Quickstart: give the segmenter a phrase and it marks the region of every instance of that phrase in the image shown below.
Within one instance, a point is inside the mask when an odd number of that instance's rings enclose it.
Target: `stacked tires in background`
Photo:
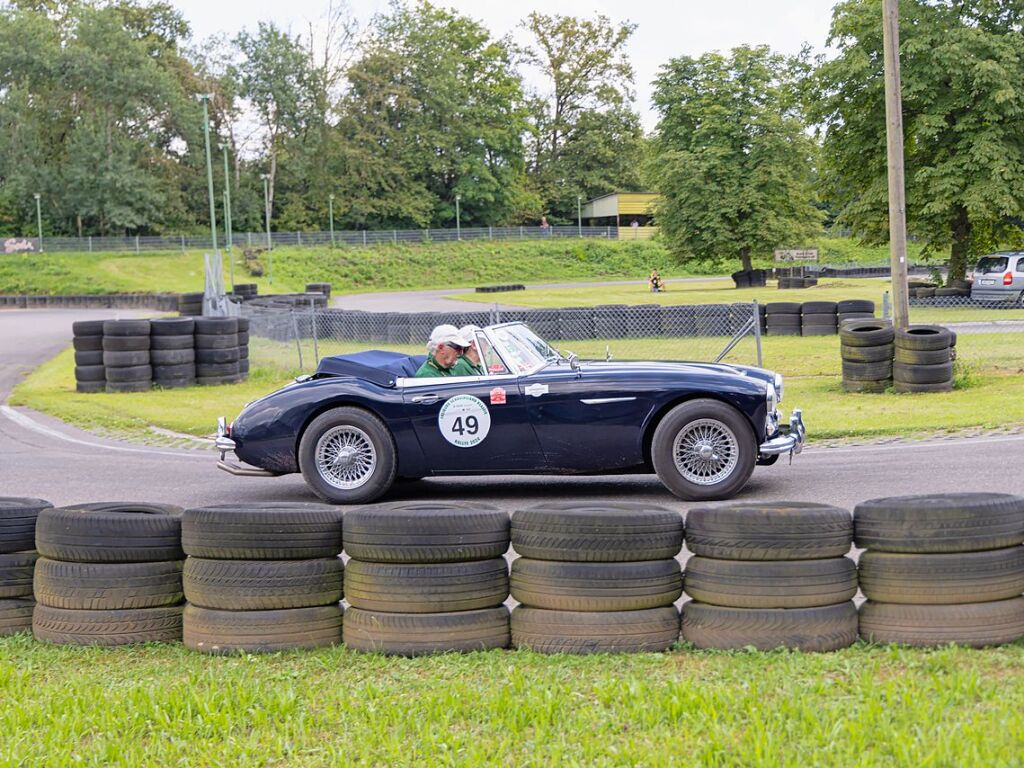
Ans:
[[[130,320],[107,320],[103,322],[103,337],[102,342],[107,392],[137,392],[146,391],[151,388],[153,373],[150,360],[150,321],[142,319]]]
[[[340,602],[343,596],[342,511],[328,505],[308,503],[268,503],[218,506],[186,510],[183,521],[182,542],[187,558],[184,569],[184,592],[188,603],[184,613],[184,643],[191,649],[208,653],[227,653],[239,651],[271,651],[332,646],[341,642],[343,614]]]
[[[859,561],[861,589],[868,600],[860,608],[860,636],[867,641],[925,646],[955,643],[976,647],[1009,643],[1024,637],[1024,532],[1024,498],[1002,494],[968,493],[876,499],[857,505],[854,512],[856,546],[866,548]]]
[[[866,320],[849,320],[840,326],[840,350],[842,361],[842,387],[845,392],[880,393],[892,386],[893,376],[894,329],[887,320]]]
[[[809,301],[801,304],[801,336],[812,336],[835,335],[838,327],[837,308],[837,303],[829,301]]]
[[[511,634],[513,647],[551,653],[664,651],[679,639],[679,617],[674,602],[682,595],[682,571],[676,558],[682,547],[683,521],[677,512],[640,504],[592,503],[568,503],[515,511],[511,523],[512,547],[521,556],[512,563],[511,596],[522,604],[512,611]]]
[[[157,319],[150,321],[151,334],[150,339],[150,356],[154,383],[163,388],[178,388],[196,385],[195,352],[193,346],[194,321],[191,317],[183,318]]]
[[[203,312],[203,306],[204,292],[180,293],[178,299],[178,311],[181,316],[202,316]]]
[[[182,634],[182,584],[181,511],[178,507],[140,503],[97,503],[41,510],[37,521],[36,544],[39,556],[35,566],[34,590],[37,603],[33,615],[33,631],[37,639],[64,645],[119,645],[155,641],[180,641]]]
[[[315,283],[307,283],[305,289],[306,293],[319,293],[329,299],[331,292],[331,283],[319,282]]]
[[[33,593],[33,574],[37,557],[35,549],[35,532],[38,513],[53,506],[48,502],[40,499],[11,497],[0,497],[0,637],[21,632],[31,631],[35,603]]]
[[[875,312],[875,305],[873,301],[869,300],[842,300],[837,303],[837,321],[840,328],[846,321],[855,320],[873,319]]]
[[[934,325],[913,325],[895,332],[895,360],[893,366],[894,390],[899,393],[918,392],[947,392],[953,390],[953,348],[955,344],[955,336],[950,330]]]
[[[801,304],[797,302],[770,302],[765,305],[766,319],[766,331],[768,335],[801,336],[802,314]]]
[[[737,504],[715,508],[693,508],[686,514],[686,543],[693,556],[685,563],[684,590],[693,600],[682,607],[682,638],[701,649],[736,649],[752,646],[761,650],[783,647],[805,651],[830,651],[849,646],[857,640],[857,611],[852,599],[857,591],[856,565],[847,557],[853,538],[853,522],[848,511],[824,505],[804,503]]]
[[[76,391],[86,393],[102,392],[106,390],[106,374],[103,362],[103,320],[91,320],[89,321],[77,321],[72,324],[75,365]]]
[[[753,269],[755,270],[742,271],[734,272],[731,276],[734,281],[736,288],[759,287],[765,287],[767,279],[767,270]]]
[[[196,382],[201,385],[210,385],[235,383],[246,377],[248,370],[248,358],[246,345],[246,375],[241,374],[241,353],[239,339],[239,319],[232,317],[208,317],[195,319],[195,332],[194,337],[196,376]],[[246,330],[245,337],[247,346],[248,334]]]
[[[243,302],[252,300],[258,296],[258,288],[257,284],[235,284],[232,289],[232,294]]]
[[[452,651],[470,651],[509,647],[509,611],[504,605],[509,593],[507,564],[503,556],[509,546],[509,519],[507,513],[482,505],[442,505],[427,503],[402,503],[381,507],[352,509],[345,518],[345,549],[350,558],[346,568],[346,598],[350,607],[345,615],[344,644],[352,650],[411,656]]]

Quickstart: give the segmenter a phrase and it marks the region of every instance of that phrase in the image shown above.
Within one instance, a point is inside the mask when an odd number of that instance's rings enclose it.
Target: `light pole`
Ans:
[[[582,225],[581,208],[582,196],[578,194],[577,196],[578,212],[578,236],[582,239]]]
[[[333,215],[333,202],[335,198],[335,194],[329,194],[329,223],[331,239],[332,248],[335,247],[335,239]]]
[[[260,174],[263,181],[265,202],[265,221],[267,241],[269,282],[272,286],[273,281],[272,270],[272,245],[270,224],[270,220],[269,183],[270,176],[267,174]]]
[[[228,254],[230,269],[230,275],[232,290],[234,289],[234,267],[233,258],[231,253],[233,244],[230,187],[230,182],[228,154],[228,145],[222,142],[219,146],[223,153],[224,167],[224,207],[226,242],[226,247]]]
[[[456,206],[456,214],[457,236],[457,240],[461,240],[460,206],[461,196],[460,194],[456,194],[455,198]]]
[[[209,132],[208,102],[212,94],[202,94],[198,96],[203,105],[203,124],[207,170],[208,188],[212,248],[213,252],[217,250],[217,234],[213,185],[212,162]]]
[[[40,193],[35,193],[34,196],[37,212],[37,223],[38,237],[39,253],[43,253],[43,241],[41,221],[41,197]]]
[[[890,251],[894,326],[898,329],[905,329],[909,324],[908,271],[906,252],[906,210],[904,160],[904,146],[899,55],[899,20],[897,0],[883,0],[883,36],[886,103]]]

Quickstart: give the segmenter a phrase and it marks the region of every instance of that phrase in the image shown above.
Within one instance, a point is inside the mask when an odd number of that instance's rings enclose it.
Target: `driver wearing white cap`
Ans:
[[[415,377],[425,377],[450,376],[459,375],[452,369],[461,357],[467,345],[459,330],[454,325],[444,324],[436,327],[432,332],[426,346],[428,354],[428,358],[415,373]]]
[[[481,360],[476,340],[476,332],[481,330],[477,325],[466,325],[459,329],[459,333],[462,335],[466,348],[462,357],[457,360],[452,369],[454,376],[480,376],[487,375]]]

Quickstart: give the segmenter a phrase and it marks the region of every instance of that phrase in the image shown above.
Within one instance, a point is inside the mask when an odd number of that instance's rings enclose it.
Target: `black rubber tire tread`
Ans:
[[[956,604],[1002,600],[1021,595],[1024,591],[1024,547],[1016,546],[1002,549],[963,553],[921,554],[903,554],[869,551],[862,553],[859,559],[859,571],[862,591],[867,599],[887,603],[922,604]]]
[[[912,325],[896,332],[895,343],[897,347],[910,350],[929,351],[939,350],[953,346],[952,335],[948,329],[935,325]]]
[[[225,363],[196,363],[196,373],[198,378],[214,378],[234,376],[239,372],[238,360]],[[196,350],[198,352],[203,350]]]
[[[697,556],[687,559],[684,576],[684,590],[692,599],[704,604],[737,608],[807,608],[837,604],[853,599],[858,589],[857,566],[847,557],[806,560],[778,561],[756,561],[724,560]]]
[[[194,330],[195,334],[211,335],[230,335],[237,334],[239,329],[237,319],[232,317],[194,318]]]
[[[511,595],[517,601],[530,607],[554,610],[596,612],[640,610],[670,606],[682,595],[683,580],[679,563],[673,559],[608,563],[589,563],[549,561],[521,557],[513,561],[511,568]]]
[[[893,363],[889,360],[862,363],[843,360],[841,365],[843,381],[874,381],[889,380],[893,378]]]
[[[316,503],[268,502],[219,505],[185,510],[182,520],[182,543],[184,551],[191,556],[212,559],[261,560],[289,560],[334,557],[342,552],[342,512],[328,505]]]
[[[829,301],[810,301],[802,303],[801,312],[805,317],[809,315],[827,315],[835,317],[838,310],[838,303]]]
[[[194,358],[196,363],[206,366],[213,364],[236,363],[239,359],[239,351],[238,347],[232,347],[223,349],[198,349],[194,350]]]
[[[340,602],[343,596],[344,565],[339,557],[333,557],[299,560],[220,560],[190,557],[185,563],[183,578],[185,597],[190,604],[205,608],[238,611],[291,609],[332,605]]]
[[[766,315],[800,315],[802,311],[802,305],[798,302],[768,302],[765,306]]]
[[[136,367],[150,364],[150,354],[148,350],[143,351],[105,351],[103,355],[103,365],[110,367]]]
[[[40,558],[36,564],[34,593],[38,604],[59,608],[78,610],[115,610],[159,607],[178,604],[183,600],[182,577],[182,561],[122,563],[76,563]]]
[[[217,655],[245,652],[273,652],[298,649],[305,650],[330,647],[340,644],[342,639],[343,611],[340,605],[323,606],[276,610],[215,610],[187,604],[184,613],[183,639],[186,647],[195,651]]]
[[[853,347],[871,347],[894,343],[895,332],[889,321],[877,320],[864,320],[860,321],[849,322],[841,326],[839,332],[841,344]]]
[[[165,389],[178,389],[196,386],[196,379],[193,377],[160,378],[155,375],[152,383],[154,387]]]
[[[842,381],[842,390],[849,393],[862,393],[879,394],[883,393],[893,385],[891,379],[876,381]]]
[[[910,365],[896,362],[893,366],[893,378],[895,382],[906,384],[937,384],[953,380],[953,363],[949,362],[930,365]]]
[[[75,366],[75,380],[81,382],[95,382],[106,381],[106,368],[102,365],[90,365],[86,366]]]
[[[106,563],[172,561],[182,560],[181,535],[182,510],[175,506],[128,502],[111,502],[79,505],[42,510],[39,514],[36,529],[36,548],[41,556],[51,559],[72,562]]]
[[[672,559],[681,551],[683,538],[683,520],[679,512],[650,504],[629,502],[556,502],[516,511],[512,514],[510,531],[512,547],[519,556],[533,559],[566,562],[627,562]]]
[[[200,386],[215,386],[238,383],[239,379],[239,374],[235,374],[224,376],[196,376],[195,383]]]
[[[766,315],[766,326],[770,328],[775,327],[784,328],[799,327],[803,324],[801,316],[797,314],[781,315]]]
[[[95,393],[106,392],[106,381],[98,382],[84,382],[78,381],[76,384],[76,391],[80,393]]]
[[[868,363],[888,361],[892,362],[895,348],[893,344],[885,344],[871,347],[854,347],[841,345],[840,350],[841,359],[847,362]]]
[[[192,350],[194,346],[193,335],[165,335],[151,337],[151,343],[150,347],[151,353],[155,351],[186,350]]]
[[[371,562],[425,564],[487,560],[501,556],[509,549],[510,533],[509,517],[507,513],[485,504],[465,504],[413,502],[352,509],[347,513],[345,521],[345,551],[351,558]]]
[[[833,336],[837,334],[837,328],[835,325],[831,326],[819,325],[806,325],[801,328],[801,336],[808,337]]]
[[[149,336],[151,332],[150,327],[150,321],[147,319],[128,319],[126,320],[109,320],[103,321],[103,333],[104,337],[113,336]]]
[[[233,348],[238,346],[237,334],[203,334],[197,333],[193,336],[195,349],[218,349]]]
[[[61,645],[84,645],[115,646],[148,642],[180,642],[182,638],[182,616],[183,610],[181,606],[118,610],[70,610],[36,604],[34,612],[32,626],[35,639]]]
[[[879,498],[863,502],[855,507],[853,515],[856,545],[860,548],[897,553],[937,553],[968,552],[1012,547],[1024,543],[1024,497],[995,493],[956,493]]]
[[[153,383],[149,380],[144,380],[121,382],[115,382],[107,380],[104,384],[104,391],[108,393],[129,393],[150,391]]]
[[[769,335],[782,336],[800,336],[802,335],[800,326],[776,326],[768,325],[765,332]]]
[[[901,394],[916,393],[936,393],[951,392],[954,388],[954,383],[951,378],[950,381],[924,384],[917,384],[905,382],[894,382],[893,387],[894,392]]]
[[[153,366],[153,377],[155,381],[182,379],[195,379],[195,365],[191,363],[176,365],[171,365]]]
[[[193,318],[159,318],[150,321],[150,329],[151,336],[173,337],[190,336],[195,332],[195,323]]]
[[[33,595],[33,577],[35,564],[38,556],[34,551],[28,551],[5,554],[0,554],[0,599],[21,598],[31,599]]]
[[[509,612],[505,606],[477,610],[422,614],[403,614],[350,608],[346,614],[344,629],[344,643],[350,650],[381,653],[408,657],[448,652],[467,652],[508,648],[510,643]]]
[[[395,613],[439,613],[490,608],[502,605],[509,596],[508,566],[503,556],[487,560],[435,564],[375,563],[349,559],[345,576],[347,601],[354,608]]]
[[[511,620],[512,647],[543,653],[590,654],[595,653],[655,652],[668,650],[679,638],[680,615],[674,606],[631,611],[591,612],[553,610],[519,606],[512,611]]]
[[[853,536],[853,522],[849,511],[837,507],[807,502],[741,503],[717,507],[700,507],[689,509],[686,520],[686,545],[693,554],[712,558],[742,560],[801,560],[840,557],[850,552]]]
[[[947,645],[951,643],[973,647],[995,646],[1013,642],[1024,636],[1024,598],[1017,597],[1006,600],[953,605],[914,605],[882,603],[870,600],[862,604],[860,610],[860,637],[867,642],[890,643],[922,647]]]
[[[74,354],[75,366],[102,366],[103,362],[103,351],[76,351]]]
[[[196,358],[195,350],[190,347],[186,349],[172,349],[150,350],[150,363],[155,367],[181,366],[186,365],[192,366],[195,362]]]
[[[937,365],[951,362],[952,358],[952,347],[945,348],[938,350],[909,350],[897,346],[894,357],[896,363],[908,365]]]
[[[872,312],[852,312],[850,313],[840,313],[837,315],[837,319],[840,326],[848,322],[853,322],[867,319],[868,320],[876,319]]]
[[[104,336],[103,341],[103,352],[147,351],[150,349],[150,338],[147,334],[143,336]]]
[[[75,336],[72,341],[74,350],[79,351],[102,351],[102,336]]]
[[[132,382],[147,382],[151,380],[153,375],[153,371],[151,365],[144,365],[117,367],[105,367],[105,373],[106,381],[115,383]]]
[[[821,313],[806,313],[801,316],[801,322],[804,327],[813,326],[825,326],[835,328],[838,324],[837,316],[835,314]]]
[[[763,651],[785,648],[807,652],[827,652],[847,647],[856,642],[858,634],[858,619],[857,610],[852,600],[838,604],[820,607],[787,609],[777,608],[750,609],[713,606],[695,602],[685,603],[682,613],[682,638],[701,649],[736,650],[751,647]]]
[[[30,633],[32,629],[32,619],[35,606],[35,601],[29,598],[19,599],[0,599],[0,637],[21,633]]]
[[[843,314],[852,313],[867,313],[874,314],[875,310],[875,305],[873,301],[869,300],[842,300],[837,303],[837,313]]]
[[[85,321],[77,321],[72,323],[72,332],[74,337],[79,337],[102,336],[104,320],[87,320]]]

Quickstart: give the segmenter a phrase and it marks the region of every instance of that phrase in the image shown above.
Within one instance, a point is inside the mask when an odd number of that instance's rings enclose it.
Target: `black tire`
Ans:
[[[837,313],[843,314],[854,313],[868,313],[873,315],[875,311],[875,306],[873,301],[867,300],[842,300],[837,303]]]
[[[529,607],[556,610],[597,612],[642,610],[670,606],[681,596],[683,581],[679,563],[673,559],[610,563],[602,562],[586,563],[549,561],[520,557],[512,562],[510,583],[512,598]]]
[[[158,351],[185,350],[193,350],[194,342],[192,335],[162,335],[151,337],[151,353]]]
[[[840,328],[840,338],[841,344],[851,347],[871,347],[894,343],[895,332],[892,326],[885,321],[875,320],[865,320],[848,323]]]
[[[197,375],[195,383],[200,386],[215,386],[238,383],[240,374],[233,374],[225,376],[207,376],[201,377]]]
[[[103,362],[103,351],[75,351],[74,356],[76,366],[102,366]]]
[[[951,378],[948,382],[943,382],[924,384],[916,384],[904,382],[895,382],[893,386],[893,391],[900,394],[917,393],[936,393],[949,392],[953,391],[954,383]]]
[[[196,363],[208,366],[212,364],[217,364],[236,363],[239,359],[239,352],[238,347],[232,347],[223,349],[198,349],[194,351]]]
[[[77,351],[102,351],[102,336],[83,336],[73,338],[73,348]]]
[[[72,323],[72,331],[74,337],[78,337],[103,336],[103,327],[104,321],[100,320],[88,320],[86,321],[77,321]]]
[[[1020,596],[1024,589],[1024,547],[1017,546],[1002,549],[963,553],[929,554],[903,554],[868,551],[861,554],[859,564],[861,589],[869,600],[887,603],[928,604],[954,604],[995,601]]]
[[[894,363],[892,370],[893,379],[898,383],[909,384],[938,384],[953,380],[953,362],[948,362],[930,365],[913,365],[901,363]]]
[[[196,386],[196,379],[193,377],[169,378],[162,378],[154,376],[153,385],[161,389],[178,389]]]
[[[766,315],[800,315],[802,311],[802,305],[798,302],[768,302],[765,306]]]
[[[75,366],[75,379],[79,382],[106,382],[106,368],[102,365],[90,365],[88,366]]]
[[[345,576],[347,601],[354,608],[395,613],[438,613],[481,609],[501,606],[509,595],[508,565],[503,557],[488,560],[453,563],[423,564],[373,563],[350,559]]]
[[[774,328],[799,328],[802,324],[801,316],[797,314],[781,315],[766,315],[766,325],[769,329]]]
[[[893,379],[893,363],[888,360],[877,362],[866,363],[852,362],[844,360],[842,364],[842,375],[844,381],[879,381]]]
[[[31,599],[33,594],[33,575],[35,565],[38,555],[33,551],[0,554],[0,601],[13,598],[26,598]]]
[[[307,650],[334,646],[340,644],[342,637],[343,611],[339,605],[278,610],[216,610],[187,605],[184,612],[183,640],[186,647],[192,650],[212,654],[229,654],[241,652],[272,652],[297,649]]]
[[[843,345],[840,348],[841,359],[846,362],[865,363],[892,362],[895,348],[893,344],[886,344],[872,347],[854,347]]]
[[[821,313],[806,313],[801,316],[801,322],[803,327],[820,326],[836,328],[838,324],[837,316],[835,314]]]
[[[626,562],[675,558],[682,548],[683,520],[679,512],[648,504],[610,501],[606,502],[573,502],[551,503],[513,512],[510,526],[512,547],[520,556],[537,560],[568,562]]]
[[[46,509],[39,513],[36,529],[36,548],[42,557],[70,562],[103,563],[174,561],[184,559],[181,544],[181,530],[182,510],[175,506],[143,503],[112,502],[78,505],[61,508]]]
[[[194,332],[198,335],[230,335],[237,334],[239,329],[237,318],[229,317],[212,317],[208,318],[196,318],[194,321]]]
[[[512,644],[514,648],[546,653],[588,654],[595,653],[656,652],[668,650],[679,638],[679,613],[673,606],[634,611],[590,612],[551,610],[519,606],[512,611],[511,622]]]
[[[180,642],[182,638],[182,606],[119,610],[70,610],[36,604],[34,612],[32,626],[35,639],[61,645],[84,645],[115,646],[148,642]]]
[[[342,552],[342,513],[337,509],[318,503],[269,502],[220,505],[185,510],[182,520],[182,547],[188,555],[201,558],[243,560],[289,560],[334,557]]]
[[[88,382],[80,382],[76,382],[76,391],[80,393],[98,393],[106,391],[106,381]]]
[[[195,349],[220,349],[233,348],[238,346],[237,334],[203,334],[197,333],[193,336]]]
[[[154,380],[170,380],[188,378],[195,379],[195,365],[191,363],[177,365],[162,365],[153,367],[153,374]]]
[[[420,502],[385,505],[372,508],[358,508],[347,512],[345,523],[345,551],[351,558],[370,562],[423,564],[485,560],[502,556],[509,548],[509,515],[488,505],[439,504]]]
[[[141,319],[131,319],[129,320],[109,320],[103,321],[103,334],[104,338],[112,336],[150,336],[150,321]]]
[[[191,337],[195,329],[195,324],[193,318],[162,318],[150,320],[151,336],[156,337],[179,337],[186,336]]]
[[[847,322],[853,322],[863,320],[873,320],[874,318],[873,313],[867,312],[864,313],[855,312],[851,313],[841,313],[836,316],[840,327]]]
[[[924,351],[904,349],[896,346],[894,358],[897,364],[910,365],[916,366],[921,365],[929,366],[950,363],[952,359],[952,347],[938,350],[930,350]]]
[[[204,608],[239,611],[290,609],[338,604],[343,596],[343,583],[345,569],[339,556],[302,560],[220,560],[191,557],[185,563],[183,581],[185,597],[190,604]]]
[[[777,503],[746,503],[715,507],[696,507],[688,512],[686,520],[686,545],[693,554],[712,558],[742,560],[802,560],[841,557],[849,552],[853,538],[853,523],[849,511],[832,506],[802,502],[781,502]]]
[[[351,407],[339,407],[321,414],[310,423],[302,434],[298,451],[298,463],[307,485],[321,498],[331,503],[348,504],[368,503],[385,494],[393,483],[397,467],[397,453],[393,437],[385,424],[376,416],[367,410]],[[371,470],[359,479],[362,483],[354,488],[339,487],[342,480],[335,482],[323,476],[317,464],[316,455],[320,442],[330,442],[333,433],[344,430],[353,435],[363,444],[363,454],[372,453],[375,460]]]
[[[112,610],[150,608],[178,604],[183,598],[181,561],[122,563],[78,563],[39,558],[36,565],[34,592],[37,601],[40,605],[73,610]]]
[[[404,656],[416,656],[448,652],[467,652],[508,648],[510,641],[508,608],[501,607],[469,611],[423,614],[401,614],[351,608],[347,613],[344,628],[344,643],[350,650]]]
[[[136,367],[150,364],[150,352],[146,350],[144,351],[124,351],[120,352],[110,351],[103,352],[103,364],[108,367]]]
[[[896,332],[895,342],[896,346],[907,350],[928,351],[941,350],[952,346],[952,336],[949,330],[940,326],[930,325],[912,325]]]
[[[766,334],[774,336],[800,336],[802,335],[800,326],[774,326],[769,324],[766,329]]]
[[[882,498],[867,501],[857,505],[854,511],[855,542],[859,548],[898,553],[937,553],[968,552],[1004,548],[1024,543],[1024,497],[998,493],[956,493]]]
[[[144,336],[105,336],[103,339],[103,348],[104,352],[117,352],[148,351],[150,347],[150,337],[146,335]]]
[[[237,360],[236,361],[223,363],[196,363],[196,375],[200,378],[215,378],[235,376],[239,372],[239,368]],[[204,351],[197,349],[197,353]]]
[[[856,594],[858,586],[857,567],[848,557],[790,561],[748,561],[715,559],[697,556],[685,561],[684,590],[692,599],[704,604],[737,608],[806,608],[833,605],[851,600]]]
[[[153,383],[149,380],[145,380],[121,382],[113,382],[108,380],[104,385],[104,391],[108,393],[133,393],[150,391]]]
[[[1024,598],[1017,597],[1005,600],[955,605],[914,605],[881,603],[869,600],[861,605],[859,636],[867,642],[890,643],[922,647],[952,644],[974,647],[986,647],[1014,642],[1024,636]]]
[[[801,312],[805,318],[809,315],[820,315],[829,316],[835,319],[838,309],[838,303],[829,301],[809,301],[802,304]]]
[[[801,328],[801,336],[806,337],[832,336],[837,334],[837,327],[834,325],[830,326],[820,325],[814,325],[806,326],[806,325]]]
[[[32,618],[35,606],[35,601],[29,598],[19,599],[0,599],[0,637],[23,633],[28,633],[32,631]]]
[[[683,605],[682,620],[682,638],[701,649],[736,650],[750,647],[764,651],[783,648],[808,652],[827,652],[847,647],[856,642],[858,634],[858,616],[853,600],[838,604],[822,607],[787,609],[768,608],[762,609],[729,608],[690,602]]]
[[[182,366],[187,365],[194,370],[193,365],[196,359],[195,349],[190,348],[185,349],[174,349],[152,350],[150,353],[150,362],[155,367]]]
[[[893,386],[890,379],[875,381],[863,381],[843,380],[842,385],[843,391],[849,393],[859,393],[880,394],[886,392],[889,388]]]
[[[132,382],[147,382],[151,380],[153,376],[152,366],[148,365],[142,365],[118,367],[104,367],[106,381],[115,383]]]
[[[753,429],[745,416],[733,407],[719,401],[701,398],[684,402],[667,413],[657,426],[651,444],[652,463],[659,478],[668,489],[681,498],[696,501],[731,498],[742,489],[749,479],[755,466],[758,448]],[[721,446],[728,446],[735,458],[729,457],[726,465],[719,472],[727,472],[720,480],[704,485],[693,482],[685,477],[677,467],[673,446],[686,430],[699,421],[705,422],[705,431],[709,429],[718,432],[722,438]]]

